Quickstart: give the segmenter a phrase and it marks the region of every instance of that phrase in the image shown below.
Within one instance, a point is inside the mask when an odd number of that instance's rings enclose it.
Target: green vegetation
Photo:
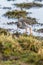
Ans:
[[[16,10],[14,11],[9,11],[4,15],[7,16],[9,17],[7,18],[17,18],[26,17],[27,13],[26,11],[20,11]]]
[[[26,33],[22,34],[18,33],[18,30],[17,30],[17,33],[11,34],[8,32],[10,29],[8,30],[0,28],[0,65],[43,65],[43,38],[39,37],[36,37],[32,35],[33,34],[27,35]],[[14,21],[6,23],[9,25],[9,24],[13,25],[11,24],[17,24],[17,28],[18,29],[18,27],[24,29],[22,28],[26,28],[28,26],[25,24],[33,25],[34,24],[38,24],[38,23],[35,18],[28,17],[27,14],[29,14],[29,12],[24,11],[23,8],[28,8],[28,9],[32,7],[42,7],[43,5],[41,4],[36,3],[32,2],[34,3],[26,3],[14,4],[15,6],[20,8],[22,10],[16,10],[5,12],[7,13],[3,14],[9,18],[15,18],[19,20],[16,22],[12,22]],[[11,9],[11,7],[3,7],[3,9]],[[37,30],[39,33],[40,31],[43,32],[43,29]],[[10,1],[12,0],[8,0],[6,1]],[[31,27],[30,28],[31,30]]]
[[[42,29],[38,29],[37,32],[39,32],[43,33],[43,27]]]
[[[38,3],[21,3],[19,4],[15,4],[16,6],[22,8],[20,9],[25,8],[37,7],[42,7],[43,5]]]
[[[37,39],[39,38],[31,35],[29,35],[29,36],[25,34],[20,35],[20,34],[17,33],[12,35],[10,33],[8,36],[8,32],[6,36],[4,31],[0,36],[0,65],[40,65],[40,64],[43,65],[43,40],[39,39],[41,40]],[[1,31],[1,30],[0,29],[0,31]],[[41,63],[42,61],[42,64]]]

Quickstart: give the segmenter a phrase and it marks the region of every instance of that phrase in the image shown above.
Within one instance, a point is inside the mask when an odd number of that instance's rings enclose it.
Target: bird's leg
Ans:
[[[29,31],[30,29],[30,35],[32,35],[32,28],[30,26]]]
[[[25,33],[27,33],[27,26],[25,29]]]
[[[18,25],[17,27],[17,33],[18,31]]]

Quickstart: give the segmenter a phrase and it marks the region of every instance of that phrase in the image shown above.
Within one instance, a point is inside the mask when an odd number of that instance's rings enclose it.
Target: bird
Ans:
[[[26,29],[29,28],[30,35],[32,35],[32,30],[31,26],[26,23],[27,22],[20,21],[19,22],[15,22],[16,26],[17,24],[17,31],[18,29],[18,28],[23,29],[25,29],[25,33],[27,33],[28,30]]]

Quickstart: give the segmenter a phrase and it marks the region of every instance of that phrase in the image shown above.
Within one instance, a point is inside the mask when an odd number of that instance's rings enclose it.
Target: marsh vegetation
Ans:
[[[33,3],[35,2],[31,3],[27,3],[15,4],[16,6],[22,8],[20,9],[24,8],[28,8],[28,9],[32,7],[42,7],[43,5],[38,3]]]
[[[43,40],[40,39],[42,38],[37,39],[39,38],[31,35],[28,36],[27,34],[22,34],[22,35],[17,33],[12,35],[10,33],[9,35],[7,31],[7,35],[5,31],[4,31],[2,34],[0,33],[1,34],[0,37],[0,59],[1,63],[0,64],[3,65],[9,65],[7,64],[12,65],[12,64],[15,65],[24,65],[22,64],[26,65],[30,65],[28,64],[33,65],[31,64],[36,65],[38,65],[39,64],[43,65],[43,60],[42,61],[43,57],[43,50],[42,52],[43,48]],[[2,32],[3,30],[4,29],[0,30]],[[41,63],[42,63],[42,64],[41,64]]]
[[[35,3],[35,2],[32,2],[30,3],[28,2],[28,0],[26,0],[28,3],[24,2],[23,3],[18,3],[19,2],[15,3],[15,0],[7,0],[6,2],[5,0],[0,0],[0,65],[43,65],[43,35],[41,36],[42,35],[38,36],[39,35],[39,33],[43,33],[43,23],[39,23],[38,20],[35,18],[35,16],[33,17],[30,16],[31,14],[36,13],[36,14],[33,14],[38,16],[41,15],[40,16],[42,16],[43,15],[43,10],[41,10],[43,8],[43,4],[40,4],[40,3]],[[31,33],[29,34],[27,33],[27,26],[29,29],[28,32],[30,32],[32,27],[32,34]],[[34,35],[33,31],[34,32],[34,29],[36,32],[39,32],[38,35],[37,35],[37,33]],[[24,32],[22,33],[23,30],[26,29],[26,32]],[[40,11],[40,9],[42,14],[40,15],[40,13],[39,13]],[[20,29],[22,30],[21,32],[19,32],[20,31]],[[31,8],[33,8],[33,10],[31,10]],[[16,27],[17,27],[17,30],[16,30]],[[20,2],[21,0],[19,0]],[[29,11],[30,9],[31,11]],[[37,12],[37,10],[39,11]],[[37,13],[39,13],[39,15]],[[40,27],[42,28],[40,29]],[[15,30],[17,31],[15,32]],[[35,36],[36,34],[37,36]],[[32,11],[34,11],[32,12]],[[40,25],[42,25],[40,26]],[[31,26],[29,27],[29,26]],[[4,2],[3,1],[4,1]],[[34,12],[35,11],[35,12]],[[33,16],[33,15],[32,15]],[[40,17],[39,18],[40,18]],[[36,25],[36,26],[35,25]],[[39,29],[38,28],[39,28]],[[13,30],[13,31],[12,30]]]

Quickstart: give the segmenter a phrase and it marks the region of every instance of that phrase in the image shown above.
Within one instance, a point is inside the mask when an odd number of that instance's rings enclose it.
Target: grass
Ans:
[[[42,7],[43,5],[38,3],[22,3],[18,4],[13,4],[16,5],[18,8],[19,6],[22,10],[22,8],[26,8],[37,7]]]
[[[27,13],[26,11],[20,11],[16,10],[14,11],[9,11],[4,15],[7,16],[9,17],[7,18],[17,18],[26,17]]]
[[[25,34],[19,35],[18,37],[15,33],[14,38],[13,38],[11,34],[9,35],[5,35],[4,31],[3,34],[0,35],[0,65],[37,65],[41,63],[42,62],[43,62],[42,60],[43,58],[43,52],[41,53],[39,53],[39,50],[41,52],[40,49],[43,49],[43,40],[39,40],[38,37],[37,37],[30,35],[29,36]],[[40,63],[38,62],[41,61]],[[7,34],[8,34],[8,33],[7,32]],[[43,65],[43,63],[42,64]]]
[[[38,29],[37,32],[38,32],[41,33],[39,32],[43,33],[43,27],[42,29]]]

